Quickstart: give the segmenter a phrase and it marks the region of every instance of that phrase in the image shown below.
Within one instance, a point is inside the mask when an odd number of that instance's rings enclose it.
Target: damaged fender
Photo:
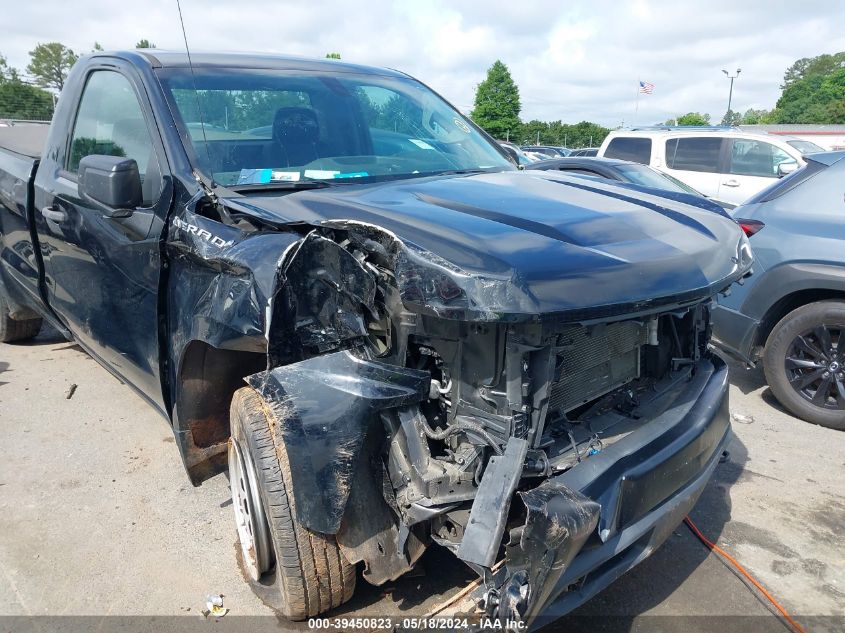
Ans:
[[[251,375],[247,379],[248,384],[260,393],[271,410],[278,433],[285,445],[291,466],[292,491],[301,522],[307,529],[334,535],[339,529],[359,454],[367,431],[381,410],[417,403],[428,397],[430,378],[428,372],[399,367],[357,357],[348,351],[341,351]]]

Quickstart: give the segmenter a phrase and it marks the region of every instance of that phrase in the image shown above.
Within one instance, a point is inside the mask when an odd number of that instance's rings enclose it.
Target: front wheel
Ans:
[[[773,329],[767,340],[764,355],[764,369],[768,384],[781,404],[795,415],[809,422],[839,430],[845,430],[845,301],[822,301],[800,307],[786,315]]]
[[[316,616],[340,605],[350,599],[354,591],[356,579],[355,566],[346,561],[333,536],[309,531],[298,522],[296,507],[292,492],[290,466],[284,444],[275,432],[277,424],[260,395],[253,388],[245,387],[235,392],[230,410],[231,430],[228,459],[231,490],[240,546],[239,563],[245,576],[261,599],[289,619],[300,620]]]
[[[26,340],[33,338],[38,334],[42,326],[42,322],[41,318],[33,318],[22,320],[18,320],[11,317],[9,305],[4,296],[2,288],[0,288],[0,342],[7,343]]]

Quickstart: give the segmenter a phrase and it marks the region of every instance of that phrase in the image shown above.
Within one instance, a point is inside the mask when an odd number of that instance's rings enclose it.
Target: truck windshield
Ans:
[[[161,69],[159,76],[185,142],[196,168],[224,186],[243,186],[318,180],[351,182],[422,176],[446,172],[496,171],[514,169],[503,153],[485,138],[461,114],[418,81],[404,77],[345,71],[282,71],[226,68],[196,69],[195,79],[188,69]]]

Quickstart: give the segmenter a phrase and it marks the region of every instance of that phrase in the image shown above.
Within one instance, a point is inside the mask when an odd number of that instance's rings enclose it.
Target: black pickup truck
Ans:
[[[333,62],[269,56],[195,54],[133,52],[94,54],[79,60],[66,82],[51,126],[0,125],[0,339],[7,342],[34,337],[46,320],[124,381],[171,422],[189,478],[196,484],[228,468],[244,573],[262,598],[292,620],[311,617],[337,607],[352,596],[358,574],[377,586],[409,572],[428,547],[445,547],[479,575],[478,608],[489,616],[536,625],[573,609],[651,553],[693,507],[729,438],[726,365],[709,350],[711,298],[749,272],[752,257],[743,232],[714,204],[603,181],[517,169],[494,141],[431,90],[400,72]]]

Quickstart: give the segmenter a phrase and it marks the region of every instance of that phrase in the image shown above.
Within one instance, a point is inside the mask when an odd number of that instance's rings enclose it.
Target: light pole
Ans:
[[[732,90],[734,81],[737,78],[741,71],[738,67],[735,75],[731,75],[727,70],[722,69],[722,71],[730,80],[730,84],[728,105],[727,114],[729,115],[731,112]]]

